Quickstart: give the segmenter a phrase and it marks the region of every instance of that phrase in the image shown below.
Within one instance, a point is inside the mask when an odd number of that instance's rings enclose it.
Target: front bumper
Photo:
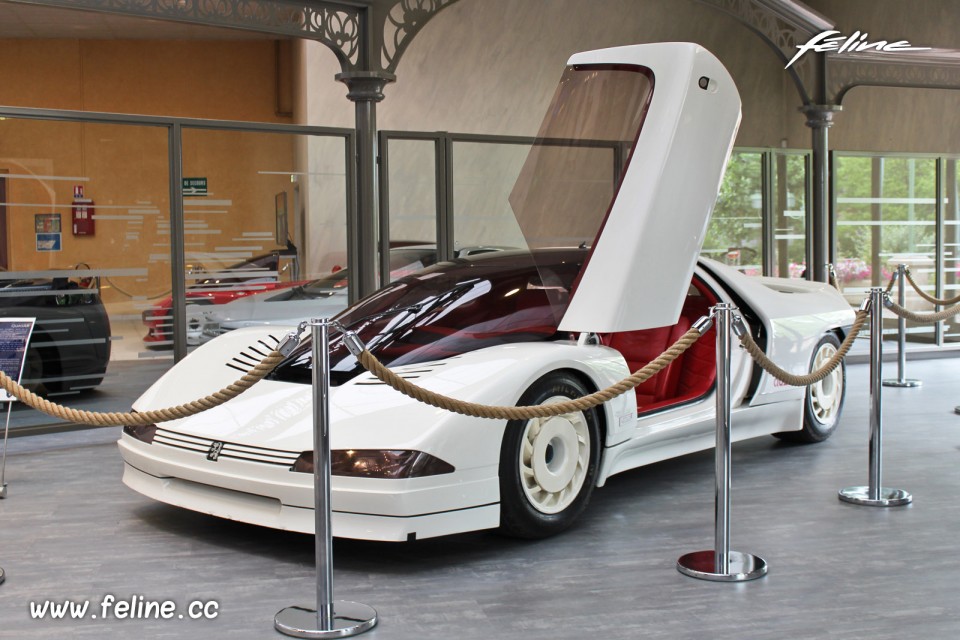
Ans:
[[[144,443],[124,434],[118,444],[125,463],[123,482],[137,492],[165,503],[229,519],[275,528],[313,534],[315,525],[313,475],[290,472],[286,467],[223,458],[212,463],[201,453]],[[335,477],[331,480],[332,528],[334,537],[384,541],[403,541],[499,527],[499,484],[496,468],[405,480]]]

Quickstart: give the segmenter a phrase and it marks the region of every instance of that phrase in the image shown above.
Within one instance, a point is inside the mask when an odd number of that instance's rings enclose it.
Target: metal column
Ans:
[[[335,78],[348,86],[348,98],[355,103],[357,170],[357,200],[356,215],[348,220],[348,263],[350,276],[349,299],[351,303],[377,290],[379,283],[377,264],[378,246],[377,153],[377,141],[376,104],[384,99],[383,89],[386,84],[395,80],[395,75],[384,72],[364,72],[338,73]]]
[[[830,249],[832,240],[830,231],[829,206],[829,194],[828,131],[833,122],[833,115],[842,108],[835,105],[818,105],[808,104],[800,109],[807,117],[806,125],[812,129],[812,190],[811,211],[812,269],[808,269],[814,281],[828,282],[827,265],[830,261]]]

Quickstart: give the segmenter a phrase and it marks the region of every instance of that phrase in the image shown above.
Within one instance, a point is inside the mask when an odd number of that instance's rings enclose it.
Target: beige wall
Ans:
[[[290,118],[276,117],[275,46],[274,41],[201,41],[41,40],[19,39],[0,41],[4,64],[0,68],[0,105],[100,111],[170,116],[248,120],[267,122],[290,122]]]
[[[732,73],[743,99],[743,118],[737,146],[809,148],[811,134],[798,110],[801,97],[774,54],[758,37],[727,15],[694,0],[462,0],[439,13],[417,36],[399,64],[397,83],[389,86],[378,111],[380,128],[393,129],[530,135],[534,133],[567,57],[576,51],[634,43],[680,40],[699,42],[715,53]],[[831,145],[836,149],[960,153],[960,91],[862,88],[849,92],[831,135]],[[960,9],[955,0],[925,0],[916,3],[897,0],[811,0],[807,3],[836,21],[841,32],[868,31],[873,38],[906,39],[917,44],[960,49]],[[338,126],[353,126],[353,113],[342,85],[332,79],[339,70],[334,57],[323,46],[311,43],[306,48],[306,67],[313,78],[302,122]]]
[[[960,90],[944,90],[873,87],[859,87],[851,90],[843,100],[843,108],[830,132],[830,144],[834,149],[856,151],[891,151],[960,154]],[[960,5],[954,0],[926,0],[907,2],[896,0],[806,0],[808,4],[835,21],[837,30],[846,35],[858,31],[869,33],[869,41],[905,39],[915,46],[960,49]],[[801,136],[800,126],[794,121],[790,136]]]
[[[378,111],[379,127],[389,129],[534,135],[568,57],[575,52],[596,48],[656,41],[696,41],[711,49],[732,72],[744,99],[744,118],[738,144],[779,146],[784,122],[782,110],[784,83],[779,63],[757,38],[731,18],[690,0],[462,0],[439,13],[417,36],[399,64],[397,84],[389,85]],[[310,45],[307,67],[320,79],[312,91],[306,117],[308,123],[352,126],[352,110],[344,98],[344,87],[332,79],[338,68],[335,58],[320,45]]]

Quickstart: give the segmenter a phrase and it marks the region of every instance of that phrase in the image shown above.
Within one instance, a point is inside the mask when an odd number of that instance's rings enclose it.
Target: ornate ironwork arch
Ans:
[[[929,52],[910,54],[880,54],[874,53],[845,57],[832,57],[828,82],[828,94],[836,105],[840,105],[848,92],[855,87],[864,86],[960,90],[960,51],[934,50]]]
[[[404,52],[417,33],[441,10],[459,0],[352,0],[344,2],[297,0],[9,0],[16,3],[101,12],[132,17],[179,22],[216,27],[247,30],[289,37],[313,39],[328,46],[338,58],[343,73],[370,72],[394,73]]]

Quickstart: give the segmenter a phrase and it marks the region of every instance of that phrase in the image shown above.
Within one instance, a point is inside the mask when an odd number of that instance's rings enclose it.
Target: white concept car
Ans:
[[[455,398],[491,405],[529,405],[579,396],[613,384],[661,353],[717,302],[735,303],[755,339],[782,368],[805,374],[833,355],[855,315],[841,296],[826,284],[748,277],[718,263],[696,259],[739,121],[740,102],[732,81],[718,60],[698,45],[675,43],[622,47],[572,56],[539,135],[509,197],[529,247],[439,263],[396,281],[339,314],[338,321],[356,333],[384,363],[416,384]],[[515,536],[540,537],[563,531],[583,512],[593,490],[615,473],[713,446],[715,427],[715,335],[711,330],[670,366],[636,389],[593,409],[550,418],[508,422],[466,417],[419,403],[386,386],[361,368],[336,333],[331,342],[332,525],[334,536],[387,541],[401,541],[497,527]],[[307,339],[268,378],[234,400],[193,417],[145,427],[126,427],[119,444],[125,463],[124,482],[139,493],[164,502],[234,520],[310,533],[314,530],[312,347]],[[844,398],[844,368],[808,389],[783,386],[757,367],[742,349],[732,355],[732,434],[735,441],[767,434],[808,442],[824,440],[836,428]],[[182,403],[226,385],[254,366],[284,336],[268,327],[234,330],[203,345],[165,375],[134,404],[137,411]],[[616,146],[630,150],[624,169],[609,177]]]

